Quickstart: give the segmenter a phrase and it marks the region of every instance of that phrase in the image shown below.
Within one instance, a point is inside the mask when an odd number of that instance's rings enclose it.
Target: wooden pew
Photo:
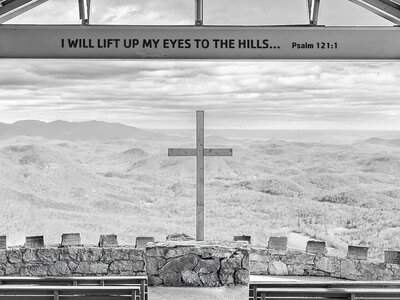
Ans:
[[[141,297],[137,300],[148,300],[148,280],[147,276],[122,276],[120,277],[0,277],[0,286],[19,285],[54,286],[136,286],[140,288],[139,296]]]
[[[290,300],[296,300],[300,299],[315,300],[315,299],[322,300],[342,299],[351,300],[368,299],[372,300],[383,299],[400,300],[400,289],[378,288],[314,288],[305,287],[301,288],[260,288],[258,291],[261,297],[261,300],[277,300],[281,299]]]
[[[282,295],[284,295],[286,290],[298,293],[311,289],[320,289],[339,290],[347,289],[343,296],[343,294],[332,292],[332,294],[322,295],[314,295],[314,298],[307,298],[310,299],[353,299],[351,295],[347,292],[351,289],[365,290],[369,289],[368,292],[372,292],[371,288],[383,294],[378,299],[376,295],[371,298],[366,294],[358,293],[354,299],[373,299],[379,300],[388,299],[400,299],[400,281],[387,282],[371,281],[327,281],[323,282],[303,281],[252,281],[249,285],[249,300],[258,300],[262,299],[262,294],[266,294],[266,290],[275,291],[273,292],[282,291]],[[385,294],[388,289],[392,291],[396,291],[396,296]],[[302,297],[299,293],[298,297],[292,298],[284,298],[288,300],[295,299],[306,299],[304,295]],[[265,298],[268,299],[284,299],[283,296],[277,296],[274,298]],[[289,289],[300,289],[295,291]]]
[[[50,286],[46,285],[2,285],[0,288],[0,299],[5,300],[62,300],[85,300],[89,299],[104,300],[113,300],[117,299],[124,300],[140,300],[140,287],[131,285],[125,286],[60,286],[54,285]]]

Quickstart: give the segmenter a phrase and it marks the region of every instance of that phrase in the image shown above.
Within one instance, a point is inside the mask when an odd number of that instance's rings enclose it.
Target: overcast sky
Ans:
[[[367,129],[400,130],[400,63],[390,62],[381,63],[377,62],[292,62],[140,61],[106,61],[0,60],[0,122],[11,122],[23,119],[85,121],[93,119],[114,122],[119,122],[143,128],[185,128],[194,126],[194,110],[206,109],[207,126],[218,128],[318,129]],[[205,0],[205,24],[303,24],[307,22],[305,0]],[[193,0],[91,0],[94,4],[92,22],[98,24],[193,24]],[[386,21],[345,0],[322,0],[320,24],[329,25],[392,25]],[[79,23],[77,0],[51,0],[41,6],[7,23]]]

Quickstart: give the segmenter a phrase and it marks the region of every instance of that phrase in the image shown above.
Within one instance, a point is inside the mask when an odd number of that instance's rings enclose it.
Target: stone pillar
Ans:
[[[7,246],[6,239],[8,237],[4,236],[0,236],[0,250],[4,250],[7,249]]]
[[[81,246],[81,240],[80,233],[68,233],[66,234],[62,234],[62,238],[61,245],[62,247],[71,246]]]
[[[196,241],[192,242],[171,242],[167,241],[163,243],[152,244],[146,247],[145,253],[147,274],[149,277],[149,284],[151,285],[204,287],[214,287],[238,285],[248,286],[249,280],[249,251],[248,246],[243,243],[231,242],[200,242]]]
[[[147,243],[152,242],[150,243],[154,243],[155,240],[154,237],[137,237],[136,239],[136,243],[135,247],[138,248],[146,248]]]
[[[287,245],[288,241],[287,237],[283,236],[279,236],[281,237],[270,237],[268,243],[268,249],[273,250],[278,250],[282,251],[287,250]]]
[[[318,241],[312,240],[307,242],[306,251],[306,252],[316,254],[326,254],[327,250],[326,249],[326,243],[322,241]]]
[[[399,264],[400,266],[400,251],[385,251],[384,253],[385,263],[394,264]]]
[[[368,256],[368,252],[369,248],[368,247],[354,246],[348,246],[347,258],[352,259],[363,260],[367,260]]]
[[[118,245],[117,235],[113,234],[109,235],[101,235],[100,238],[98,246],[101,247],[117,247]]]
[[[27,248],[39,248],[44,247],[44,237],[42,236],[28,236],[30,237],[26,237],[26,241],[24,247]]]
[[[234,236],[233,240],[235,241],[239,241],[248,242],[246,243],[251,244],[251,236],[243,235],[239,236]]]

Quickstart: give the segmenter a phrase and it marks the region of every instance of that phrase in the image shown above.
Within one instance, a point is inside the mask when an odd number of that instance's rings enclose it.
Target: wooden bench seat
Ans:
[[[260,288],[258,291],[262,300],[279,299],[311,299],[355,299],[377,299],[377,297],[382,297],[385,299],[393,299],[400,300],[400,289],[386,288],[319,288],[302,287],[298,288]]]
[[[41,299],[46,300],[81,300],[85,299],[108,300],[122,299],[129,300],[140,300],[140,286],[127,286],[63,286],[51,285],[53,286],[41,285],[2,285],[0,288],[0,299],[21,300],[37,300]]]
[[[400,288],[400,281],[321,281],[317,282],[313,281],[251,281],[250,285],[261,287],[323,287],[327,288],[332,287],[332,288],[339,287],[375,287],[379,288],[386,287],[396,287]]]
[[[0,287],[3,286],[17,285],[20,286],[24,285],[35,286],[135,286],[140,288],[139,296],[138,300],[148,300],[148,280],[147,276],[123,276],[119,277],[115,276],[116,277],[0,277]]]
[[[364,281],[360,282],[354,281],[315,282],[309,281],[305,282],[291,281],[283,281],[279,282],[275,281],[268,282],[254,281],[249,284],[249,300],[264,300],[262,299],[274,300],[282,299],[289,300],[298,300],[302,299],[315,300],[335,299],[368,300],[400,300],[400,282],[372,282]]]

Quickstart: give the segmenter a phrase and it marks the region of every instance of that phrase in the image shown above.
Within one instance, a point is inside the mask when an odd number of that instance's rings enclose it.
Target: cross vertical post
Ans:
[[[196,210],[196,238],[199,242],[204,240],[204,111],[196,111],[196,120],[197,118],[196,127],[197,135],[196,142],[197,173],[196,176],[196,203],[197,201]]]
[[[204,195],[204,156],[232,156],[234,151],[230,148],[205,148],[204,143],[204,111],[196,111],[196,148],[168,148],[168,156],[196,156],[196,241],[204,241],[205,214]]]

